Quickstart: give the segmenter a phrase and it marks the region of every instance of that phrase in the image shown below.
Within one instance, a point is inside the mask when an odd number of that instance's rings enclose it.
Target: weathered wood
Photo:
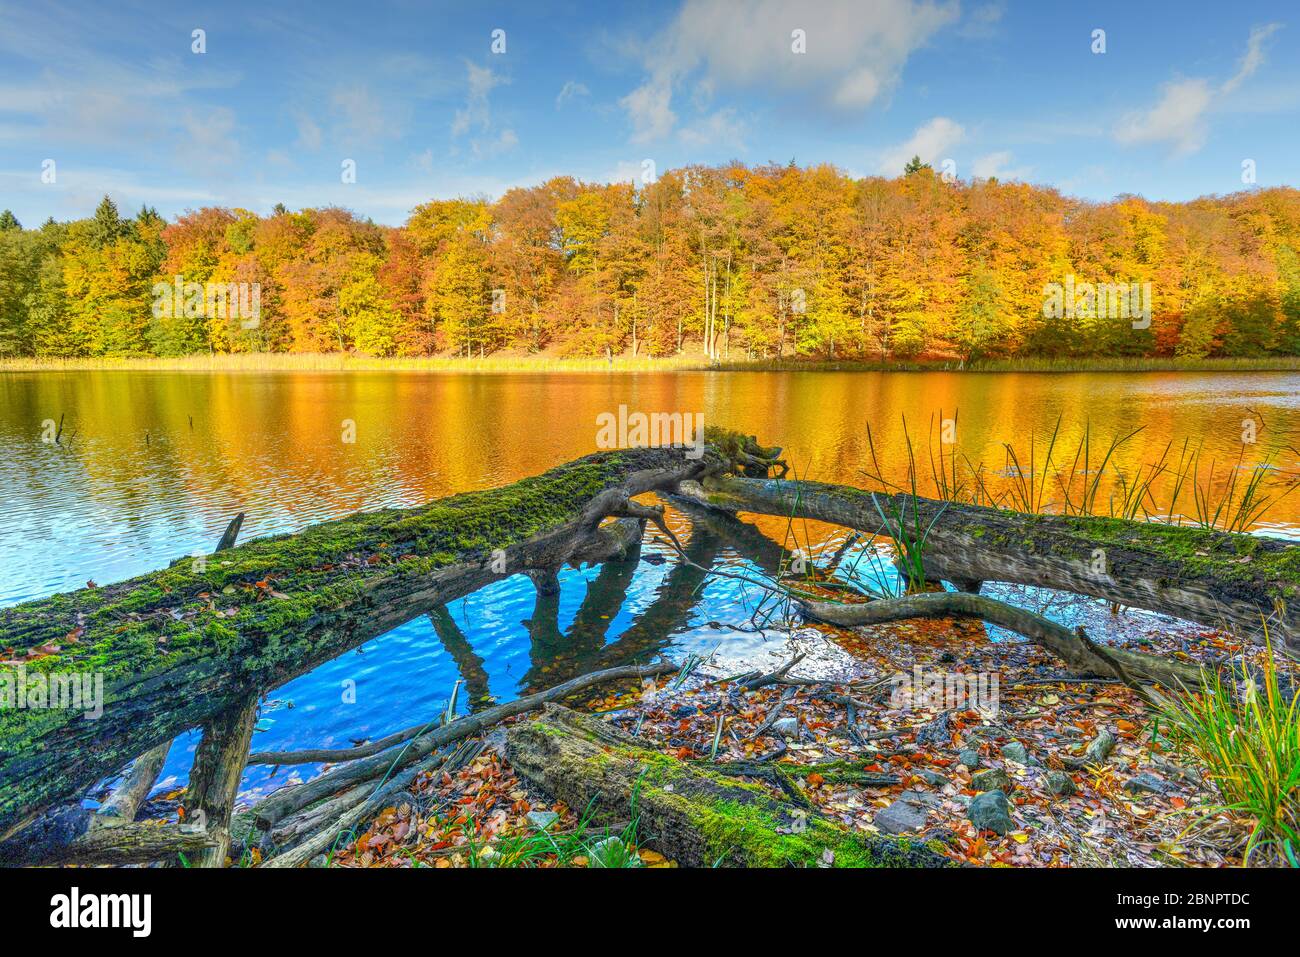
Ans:
[[[339,795],[316,804],[280,821],[269,833],[272,844],[278,847],[290,848],[330,823],[341,819],[343,815],[367,799],[376,789],[376,782],[367,781],[348,790]]]
[[[1112,646],[1096,646],[1081,633],[1082,629],[1073,630],[1034,613],[979,594],[946,591],[911,595],[892,599],[846,604],[802,600],[798,603],[807,616],[832,624],[851,627],[915,618],[975,618],[1016,632],[1041,645],[1074,669],[1128,680],[1128,676],[1148,680],[1173,689],[1196,688],[1202,685],[1205,673],[1197,666]]]
[[[688,764],[654,751],[597,718],[548,704],[539,718],[513,725],[506,734],[506,756],[514,770],[580,814],[590,813],[595,826],[635,819],[637,840],[684,866],[884,866],[949,867],[949,860],[924,843],[901,841],[846,829],[796,805],[773,797],[763,788],[697,764]]]
[[[248,690],[267,691],[392,628],[503,577],[528,569],[581,560],[596,538],[617,533],[598,528],[605,517],[641,516],[631,497],[730,467],[730,462],[710,444],[700,459],[688,448],[651,448],[598,453],[500,489],[455,496],[412,509],[388,509],[316,525],[298,534],[253,540],[205,563],[185,563],[114,585],[82,590],[0,610],[0,647],[14,647],[16,658],[31,650],[42,671],[103,673],[106,709],[97,721],[63,710],[7,710],[0,715],[0,836],[10,834],[44,808],[72,796],[140,754],[234,705]]]
[[[192,863],[199,867],[222,867],[230,844],[230,823],[239,783],[249,755],[249,746],[256,718],[259,696],[251,692],[237,704],[221,712],[205,723],[188,782],[184,804],[186,824],[205,829],[215,836],[215,843],[197,855]]]
[[[407,789],[432,760],[426,756],[425,760],[402,770],[386,780],[368,789],[369,793],[333,820],[327,818],[319,829],[309,834],[297,835],[300,843],[266,860],[261,866],[269,868],[289,868],[303,865],[318,855],[327,852],[336,844],[339,834],[348,831],[382,809],[385,803]]]
[[[91,828],[119,826],[134,821],[140,806],[147,798],[165,763],[173,742],[168,741],[145,753],[135,760],[123,779],[114,789],[89,822]]]
[[[76,824],[80,834],[71,840],[35,841],[10,841],[3,844],[4,852],[0,854],[0,866],[47,866],[63,864],[75,864],[80,866],[141,864],[158,861],[178,862],[178,855],[185,855],[188,862],[216,846],[218,837],[211,832],[181,830],[177,825],[157,825],[145,822],[128,822],[118,826],[89,829],[85,821]]]
[[[1274,642],[1300,654],[1300,547],[1282,539],[1120,519],[1027,514],[815,482],[723,477],[707,481],[699,502],[721,510],[815,519],[883,536],[891,534],[880,512],[894,525],[900,515],[906,528],[930,529],[922,557],[926,577],[974,588],[979,581],[1008,582],[1059,589],[1166,614],[1214,627],[1229,626],[1258,641],[1266,621]]]
[[[228,550],[234,547],[245,517],[245,513],[240,512],[229,522],[219,541],[215,551],[218,552]]]

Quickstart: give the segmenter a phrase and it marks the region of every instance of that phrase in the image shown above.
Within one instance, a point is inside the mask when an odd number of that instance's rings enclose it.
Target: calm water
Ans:
[[[1096,447],[1141,426],[1116,459],[1127,473],[1156,458],[1169,441],[1202,443],[1220,478],[1239,465],[1244,419],[1255,419],[1258,439],[1246,448],[1245,465],[1269,461],[1284,473],[1300,471],[1300,374],[1215,374],[683,373],[647,374],[229,374],[86,372],[0,375],[0,605],[145,572],[196,550],[209,550],[235,512],[247,513],[241,539],[291,530],[360,509],[417,504],[449,492],[497,486],[596,449],[596,416],[625,405],[632,411],[703,411],[707,422],[742,429],[784,449],[800,477],[856,483],[870,464],[866,426],[870,424],[883,468],[901,478],[906,460],[902,417],[905,413],[926,475],[925,432],[956,413],[958,447],[993,473],[1006,469],[1005,441],[1026,458],[1034,435],[1039,456],[1059,417],[1058,461],[1067,464],[1086,427]],[[711,650],[725,634],[708,623],[746,620],[750,599],[731,581],[700,581],[667,561],[564,572],[559,604],[536,615],[531,584],[519,576],[458,602],[437,622],[421,618],[277,690],[261,716],[255,749],[338,746],[407,726],[433,714],[459,677],[475,696],[513,697],[521,687],[553,683],[594,664],[612,664],[662,651]],[[700,563],[743,561],[728,545],[699,530],[690,545]],[[1300,528],[1300,495],[1271,512],[1264,530],[1293,534]],[[164,775],[183,780],[195,741],[192,734],[177,742]],[[61,444],[42,443],[43,422],[64,420]],[[341,703],[343,680],[357,682],[357,703]],[[263,785],[263,772],[254,768],[245,785]],[[355,442],[342,441],[348,421],[355,424]]]

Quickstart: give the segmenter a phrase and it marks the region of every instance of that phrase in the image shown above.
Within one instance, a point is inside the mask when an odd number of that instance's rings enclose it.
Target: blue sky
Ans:
[[[382,2],[99,4],[0,0],[0,200],[26,224],[87,215],[105,191],[131,211],[148,202],[166,216],[213,203],[267,212],[276,201],[294,207],[339,204],[384,223],[400,223],[415,204],[433,197],[499,193],[561,174],[602,181],[639,176],[648,159],[659,172],[689,163],[830,162],[855,175],[894,173],[913,152],[938,165],[950,158],[958,176],[1018,178],[1096,200],[1127,192],[1173,201],[1242,189],[1242,162],[1254,160],[1258,185],[1297,184],[1300,147],[1300,10],[1294,3],[1094,3],[873,0],[695,0],[691,2],[462,4]],[[356,183],[341,183],[342,163],[356,163]],[[206,53],[193,53],[195,29],[205,30]],[[54,183],[41,182],[44,161],[54,160]],[[1092,52],[1097,29],[1105,30],[1105,53]],[[492,52],[494,29],[504,31],[504,52]],[[795,30],[803,30],[806,53],[793,52]]]

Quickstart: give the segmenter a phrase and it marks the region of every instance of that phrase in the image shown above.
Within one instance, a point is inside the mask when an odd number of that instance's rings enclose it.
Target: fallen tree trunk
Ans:
[[[852,627],[915,618],[975,618],[1016,632],[1043,646],[1076,671],[1115,677],[1127,682],[1134,679],[1150,681],[1172,689],[1198,688],[1203,684],[1205,673],[1197,666],[1108,645],[1100,646],[1090,641],[1080,628],[1073,630],[1034,613],[982,595],[957,592],[934,592],[855,604],[845,604],[804,600],[797,602],[805,614],[820,621],[844,627]]]
[[[75,825],[80,832],[74,839],[65,840],[63,835],[56,840],[8,841],[0,854],[0,866],[47,866],[63,864],[75,864],[80,866],[141,864],[157,861],[177,861],[178,855],[187,855],[187,860],[216,848],[220,838],[215,832],[183,830],[175,824],[159,825],[142,822],[131,822],[109,827],[88,828],[84,820]]]
[[[693,496],[702,504],[721,510],[814,519],[892,538],[900,518],[905,529],[930,529],[923,551],[925,577],[976,590],[983,581],[1011,582],[1072,592],[1166,614],[1214,627],[1231,627],[1259,642],[1265,621],[1274,640],[1294,654],[1300,653],[1300,547],[1282,539],[1120,519],[1028,514],[902,495],[874,493],[846,486],[814,482],[743,478],[716,478]]]
[[[0,838],[12,833],[44,808],[71,797],[137,756],[234,705],[250,692],[263,693],[398,625],[501,578],[531,568],[553,568],[610,551],[608,537],[624,532],[599,527],[605,517],[655,517],[629,498],[731,467],[731,462],[710,443],[699,458],[688,448],[647,448],[598,453],[500,489],[454,496],[415,509],[386,509],[316,525],[300,533],[250,541],[201,563],[186,562],[118,584],[85,589],[0,610],[0,648],[11,649],[0,676],[12,681],[17,667],[44,675],[93,673],[103,677],[104,711],[97,721],[69,708],[7,709],[0,712]]]
[[[581,815],[590,811],[595,826],[635,820],[637,840],[684,866],[882,866],[947,867],[951,862],[926,844],[906,842],[846,829],[811,812],[775,798],[761,787],[651,750],[597,718],[549,704],[538,719],[517,724],[506,733],[506,756],[513,769]]]

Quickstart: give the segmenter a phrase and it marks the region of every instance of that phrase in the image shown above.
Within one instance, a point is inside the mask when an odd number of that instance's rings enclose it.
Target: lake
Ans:
[[[1113,436],[1132,434],[1106,466],[1132,478],[1169,448],[1175,462],[1186,441],[1201,449],[1201,475],[1212,490],[1264,463],[1275,467],[1274,488],[1300,467],[1300,373],[1075,373],[683,372],[639,374],[203,373],[99,372],[0,373],[0,556],[0,606],[138,574],[214,545],[231,516],[245,512],[242,539],[293,530],[357,510],[417,504],[449,493],[500,485],[596,450],[598,415],[630,411],[703,413],[706,423],[740,429],[783,447],[798,477],[859,484],[872,469],[871,444],[888,479],[905,481],[909,434],[919,471],[928,486],[932,450],[984,469],[990,487],[1009,488],[1017,479],[1003,443],[1012,443],[1026,472],[1032,439],[1036,466],[1059,423],[1052,468],[1070,468],[1085,432],[1090,436],[1091,461],[1072,467],[1077,475],[1093,471]],[[435,714],[458,679],[465,681],[460,710],[490,694],[501,700],[597,666],[759,640],[710,625],[748,621],[752,599],[737,582],[685,573],[660,543],[643,550],[654,560],[563,572],[559,607],[536,621],[532,585],[520,575],[455,603],[439,620],[417,619],[277,690],[261,713],[254,749],[348,746],[354,738],[377,737]],[[697,562],[747,564],[729,545],[701,529],[688,537]],[[1291,536],[1300,530],[1299,495],[1283,500],[1255,530]],[[174,746],[162,782],[183,782],[197,736],[189,734]],[[799,541],[817,549],[838,542],[837,531],[799,525]],[[265,771],[251,769],[245,787],[267,787]],[[356,681],[356,703],[343,701],[340,686]],[[1149,504],[1158,516],[1168,512],[1158,491]],[[767,519],[762,527],[781,539],[784,525]],[[1049,480],[1045,498],[1059,503],[1060,494]],[[1187,491],[1177,512],[1191,509]]]

